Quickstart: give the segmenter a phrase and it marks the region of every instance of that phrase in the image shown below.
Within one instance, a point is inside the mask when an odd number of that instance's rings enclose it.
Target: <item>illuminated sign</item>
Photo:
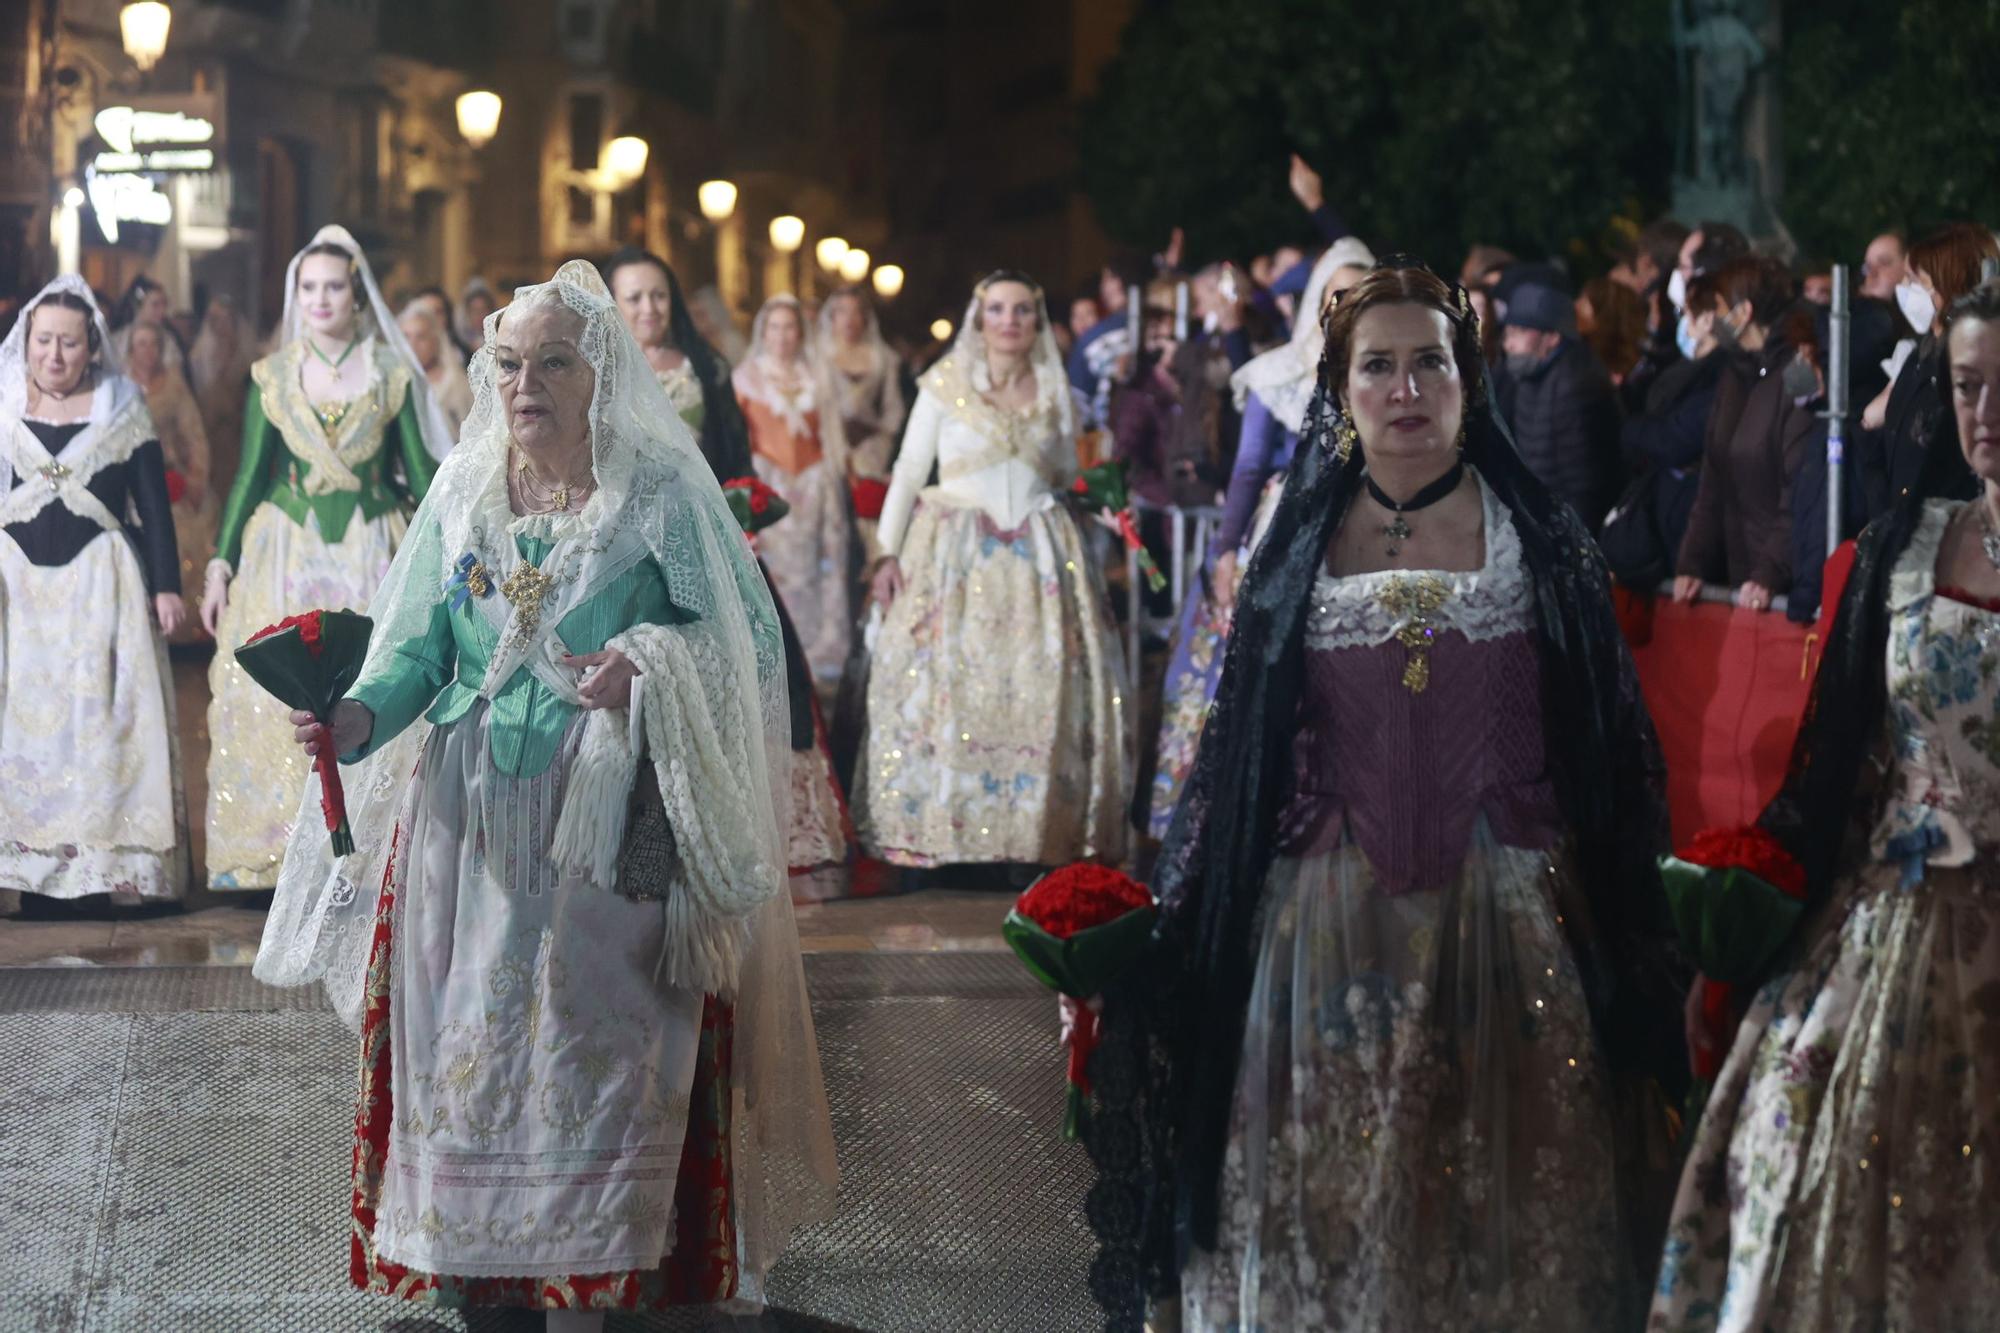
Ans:
[[[118,173],[100,175],[93,172],[87,178],[88,196],[99,226],[108,242],[117,244],[120,224],[128,222],[163,226],[172,219],[171,201],[150,178],[138,175]]]
[[[132,104],[105,107],[97,112],[93,124],[104,146],[89,165],[98,174],[207,172],[216,169],[216,148],[220,140],[213,94],[200,94],[189,97],[138,99]]]

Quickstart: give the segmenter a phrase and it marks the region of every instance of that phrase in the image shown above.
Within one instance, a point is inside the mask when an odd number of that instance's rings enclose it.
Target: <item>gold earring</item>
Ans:
[[[1466,447],[1467,437],[1467,429],[1463,418],[1456,438],[1455,445],[1457,452],[1462,455]]]
[[[1335,456],[1343,465],[1352,455],[1359,442],[1358,432],[1351,420],[1344,418],[1336,432]]]

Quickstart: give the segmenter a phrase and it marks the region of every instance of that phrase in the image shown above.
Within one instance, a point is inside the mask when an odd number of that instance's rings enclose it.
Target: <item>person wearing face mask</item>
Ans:
[[[262,627],[307,610],[364,607],[386,574],[412,511],[451,445],[451,431],[431,397],[428,379],[383,299],[360,248],[344,228],[328,225],[293,259],[287,271],[285,308],[277,350],[251,367],[241,460],[218,521],[215,556],[207,567],[200,617],[219,646],[210,668],[208,878],[213,889],[261,889],[273,886],[309,765],[284,738],[270,698],[238,665],[232,651]]]
[[[1676,562],[1675,600],[1692,604],[1706,581],[1733,587],[1736,606],[1764,612],[1792,584],[1792,481],[1800,470],[1813,423],[1812,406],[1824,392],[1815,356],[1814,306],[1784,310],[1765,345],[1761,375],[1750,388],[1732,429],[1712,432],[1707,440],[1694,504]]]
[[[1985,260],[2000,260],[2000,244],[1989,229],[1972,223],[1953,223],[1930,234],[1909,250],[1906,276],[1894,287],[1896,302],[1904,318],[1919,336],[1888,387],[1864,408],[1856,451],[1870,518],[1886,513],[1916,483],[1931,435],[1952,428],[1945,394],[1941,314],[1960,296],[1977,286]],[[1969,495],[1974,487],[1969,474],[1960,474],[1945,483],[1941,494]]]
[[[1697,276],[1686,290],[1687,309],[1680,314],[1676,334],[1683,358],[1660,374],[1649,389],[1644,410],[1625,418],[1620,444],[1635,476],[1608,517],[1599,540],[1614,575],[1627,586],[1647,593],[1672,577],[1698,487],[1698,471],[1711,430],[1731,426],[1758,368],[1754,356],[1741,345],[1739,333],[1761,340],[1752,312],[1762,269],[1747,259]],[[1726,405],[1718,421],[1718,402]]]
[[[1022,273],[1002,269],[981,280],[972,294],[951,351],[924,375],[884,507],[870,593],[880,607],[852,802],[859,836],[870,854],[895,865],[1002,864],[1031,868],[1094,858],[1116,863],[1124,853],[1131,763],[1126,666],[1099,568],[1061,495],[1078,473],[1075,413],[1040,287]]]
[[[120,903],[180,897],[187,874],[187,844],[171,678],[163,635],[175,632],[184,617],[175,531],[161,444],[141,389],[123,374],[95,298],[80,277],[57,278],[32,299],[0,348],[0,889],[64,899],[108,893]]]
[[[1521,459],[1552,492],[1572,506],[1589,529],[1595,531],[1624,483],[1619,451],[1620,414],[1615,387],[1591,348],[1577,336],[1573,298],[1557,288],[1532,281],[1514,287],[1508,297],[1502,342],[1503,360],[1495,392],[1506,407]]]
[[[1327,320],[1316,391],[1282,501],[1240,595],[1222,682],[1158,862],[1159,916],[1144,952],[1106,988],[1085,1141],[1097,1174],[1086,1210],[1100,1247],[1091,1282],[1111,1329],[1139,1329],[1153,1296],[1155,1325],[1202,1333],[1230,1330],[1550,1330],[1577,1333],[1636,1328],[1658,1239],[1642,1204],[1668,1171],[1663,1093],[1686,1082],[1676,1023],[1681,987],[1656,860],[1668,843],[1662,761],[1592,540],[1575,513],[1524,466],[1490,397],[1468,293],[1407,259],[1388,260],[1339,297]]]

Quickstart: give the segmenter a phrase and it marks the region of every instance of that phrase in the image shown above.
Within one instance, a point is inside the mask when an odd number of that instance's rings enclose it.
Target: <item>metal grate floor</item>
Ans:
[[[312,992],[268,990],[237,968],[105,970],[0,969],[0,1331],[339,1330],[524,1332],[541,1328],[537,1315],[435,1310],[353,1292],[345,1287],[348,1142],[353,1115],[354,1041]],[[811,955],[806,963],[844,1176],[837,1216],[800,1234],[770,1278],[771,1312],[752,1320],[691,1311],[668,1318],[612,1315],[609,1330],[1081,1330],[1098,1326],[1084,1282],[1091,1244],[1080,1206],[1089,1171],[1080,1148],[1060,1141],[1061,1066],[1054,1047],[1053,1003],[1008,954],[850,954]]]

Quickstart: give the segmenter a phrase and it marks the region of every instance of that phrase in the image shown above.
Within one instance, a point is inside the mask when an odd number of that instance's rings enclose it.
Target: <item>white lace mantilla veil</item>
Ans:
[[[813,338],[813,327],[797,297],[781,293],[766,299],[754,318],[749,345],[741,363],[731,372],[732,385],[740,395],[758,401],[786,422],[794,435],[806,435],[805,414],[817,406],[818,371]],[[770,359],[763,343],[770,313],[779,307],[792,310],[800,327],[799,365],[801,392],[790,400],[776,390],[765,371]],[[845,455],[838,458],[839,469],[844,475]],[[822,450],[826,453],[826,438],[822,430]]]
[[[1246,362],[1230,377],[1236,406],[1241,412],[1252,392],[1290,433],[1300,433],[1317,384],[1318,369],[1324,345],[1322,310],[1333,272],[1344,266],[1372,268],[1376,260],[1367,245],[1354,236],[1337,239],[1316,261],[1301,295],[1289,341]]]
[[[412,373],[410,392],[415,396],[419,423],[427,452],[441,462],[453,448],[450,425],[432,394],[426,374],[402,332],[377,283],[363,250],[344,226],[330,224],[319,229],[305,248],[293,256],[286,269],[284,311],[270,349],[274,353],[304,335],[303,314],[297,303],[297,274],[307,251],[318,244],[335,244],[351,254],[367,297],[366,307],[358,310],[358,330],[365,340],[381,340]]]
[[[1073,475],[1078,468],[1075,450],[1077,435],[1075,405],[1069,389],[1064,360],[1054,336],[1043,288],[1023,275],[999,270],[976,283],[948,354],[918,380],[921,386],[936,392],[938,382],[965,387],[981,395],[991,391],[992,385],[983,336],[977,325],[978,310],[988,287],[998,281],[1017,281],[1029,287],[1035,298],[1039,330],[1029,358],[1036,382],[1036,407],[1055,418],[1057,439],[1067,450],[1066,458],[1058,460],[1058,478]]]
[[[89,306],[89,318],[96,331],[98,347],[92,358],[97,378],[89,421],[103,426],[118,418],[136,397],[143,401],[139,388],[123,374],[116,344],[92,289],[79,275],[67,274],[55,278],[26,303],[4,341],[0,341],[0,429],[8,421],[21,419],[26,413],[28,378],[26,344],[32,312],[48,298],[63,292],[79,298]],[[0,448],[0,498],[13,487],[13,470],[8,451]]]
[[[512,547],[517,521],[506,499],[510,436],[497,393],[493,351],[503,318],[556,302],[582,318],[577,350],[597,374],[589,417],[596,490],[582,511],[574,593],[552,602],[558,613],[644,558],[658,563],[677,607],[698,613],[689,624],[638,627],[611,640],[642,667],[634,693],[684,867],[662,908],[668,926],[662,978],[734,998],[732,1082],[738,1232],[746,1279],[760,1279],[797,1225],[830,1214],[837,1177],[832,1136],[785,873],[789,778],[789,712],[779,623],[762,575],[698,447],[623,323],[596,268],[571,260],[549,282],[516,290],[513,303],[484,321],[485,344],[469,364],[475,400],[458,445],[441,466],[369,611],[377,624],[362,680],[384,669],[397,644],[421,637],[459,554],[480,545]],[[254,970],[273,986],[322,981],[334,1008],[358,1031],[365,969],[397,816],[430,727],[421,721],[343,775],[357,852],[336,861],[320,815],[317,777],[309,777]],[[617,749],[628,729],[627,709],[590,713],[554,840],[560,861],[573,796],[603,785],[582,771],[601,744]],[[564,649],[551,638],[522,664],[563,693],[574,686],[553,664]],[[578,803],[623,810],[631,773],[623,790]],[[679,732],[663,730],[662,719],[692,724]]]

